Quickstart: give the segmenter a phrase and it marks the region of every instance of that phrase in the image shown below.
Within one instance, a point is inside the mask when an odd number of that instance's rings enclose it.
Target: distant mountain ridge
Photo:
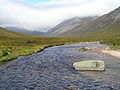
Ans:
[[[8,26],[4,27],[4,28],[11,31],[24,33],[32,35],[44,35],[46,33],[39,31],[32,31],[25,29],[21,27],[9,26]]]
[[[89,36],[99,36],[99,37],[105,34],[105,33],[110,36],[118,35],[119,37],[120,33],[120,7],[116,9],[107,14],[103,15],[104,16],[94,18],[90,18],[86,20],[82,19],[83,20],[79,19],[78,19],[77,23],[75,22],[74,21],[71,25],[71,20],[68,20],[61,23],[52,29],[46,34],[49,36],[54,36],[69,37],[74,37]],[[66,29],[66,27],[69,27],[69,30]],[[66,23],[67,21],[67,25]],[[60,33],[61,32],[63,33]]]
[[[34,36],[22,33],[10,31],[0,27],[0,39],[4,39],[3,40],[7,38],[27,38],[34,37]]]

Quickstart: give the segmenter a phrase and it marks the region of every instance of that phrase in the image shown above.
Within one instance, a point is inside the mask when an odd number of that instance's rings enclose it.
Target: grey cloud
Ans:
[[[52,27],[64,20],[75,16],[87,16],[102,15],[109,12],[110,11],[116,8],[120,5],[120,0],[55,0],[48,2],[32,5],[25,3],[21,1],[13,0],[0,0],[0,3],[2,3],[0,6],[0,26],[11,25],[19,26],[24,27],[24,28],[33,30],[35,29],[47,27]]]

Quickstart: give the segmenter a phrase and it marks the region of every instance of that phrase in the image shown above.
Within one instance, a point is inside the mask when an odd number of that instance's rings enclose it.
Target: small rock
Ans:
[[[105,65],[104,61],[100,60],[90,60],[88,61],[82,61],[76,62],[73,64],[73,68],[75,68],[75,70],[87,70],[90,71],[88,70],[99,71],[105,71]]]

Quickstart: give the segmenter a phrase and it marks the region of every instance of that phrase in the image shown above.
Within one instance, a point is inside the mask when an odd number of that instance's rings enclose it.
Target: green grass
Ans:
[[[53,46],[64,45],[64,44],[77,43],[81,41],[79,39],[75,39],[61,38],[56,38],[44,37],[40,37],[38,38],[30,38],[18,39],[20,38],[12,39],[8,39],[4,38],[1,40],[0,41],[0,62],[5,62],[11,60],[20,56],[28,55],[33,53],[38,52],[44,49],[45,48]]]
[[[102,41],[101,42],[102,44],[106,44],[112,46],[110,48],[114,50],[120,50],[120,37],[111,37],[113,38],[105,39]]]
[[[114,50],[120,50],[120,29],[114,29],[114,30],[100,31],[101,32],[92,33],[88,35],[86,35],[85,37],[81,37],[79,38],[83,41],[100,41],[101,44],[104,44],[112,46],[110,48]]]
[[[69,38],[57,38],[43,37],[21,38],[9,38],[5,37],[7,38],[0,38],[0,62],[5,62],[11,60],[20,56],[23,56],[38,52],[48,47],[61,45],[68,44],[83,42],[88,41],[99,41],[97,40],[101,41],[102,44],[106,44],[112,46],[111,49],[120,49],[120,37],[116,37],[112,38],[114,37],[109,38],[111,37],[107,37],[103,38],[105,37],[99,38],[101,37],[96,38],[92,37],[88,37],[74,38],[75,39]],[[84,48],[81,49],[84,51]]]
[[[83,47],[79,49],[79,51],[83,51],[84,52],[89,50],[84,47]]]
[[[1,28],[0,29],[0,39],[7,38],[14,38],[12,37],[17,38],[25,38],[32,37],[32,35],[30,35],[22,33],[9,31],[5,29]]]
[[[54,46],[67,44],[80,42],[80,40],[78,39],[58,38],[53,38],[42,36],[38,36],[30,35],[22,33],[14,32],[6,30],[7,29],[0,28],[0,62],[5,62],[15,59],[13,58],[18,58],[16,57],[27,55],[38,52],[48,47]]]
[[[27,55],[38,52],[48,47],[61,45],[68,44],[83,42],[88,41],[86,42],[91,41],[89,42],[95,41],[99,41],[103,44],[106,44],[111,46],[111,49],[120,49],[120,35],[119,30],[116,30],[116,32],[111,32],[114,30],[109,30],[109,32],[102,32],[96,33],[82,37],[76,38],[60,38],[56,37],[52,38],[50,37],[36,36],[20,33],[9,31],[6,30],[2,28],[0,28],[0,62],[6,62],[12,60],[17,57]],[[86,49],[82,48],[83,51]]]
[[[107,32],[100,32],[95,35],[95,37],[94,37],[96,40],[99,40],[102,44],[106,44],[112,46],[110,48],[114,50],[120,50],[120,30],[117,30],[115,29],[114,31],[113,30],[108,30]],[[95,38],[96,37],[96,38]]]

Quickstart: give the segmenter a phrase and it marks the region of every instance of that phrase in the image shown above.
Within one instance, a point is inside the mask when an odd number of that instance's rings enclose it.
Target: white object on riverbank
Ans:
[[[76,62],[73,64],[73,68],[75,68],[75,70],[85,70],[88,71],[86,70],[91,71],[89,70],[96,71],[105,71],[105,65],[104,61],[100,60],[90,60],[88,61],[82,61]]]

